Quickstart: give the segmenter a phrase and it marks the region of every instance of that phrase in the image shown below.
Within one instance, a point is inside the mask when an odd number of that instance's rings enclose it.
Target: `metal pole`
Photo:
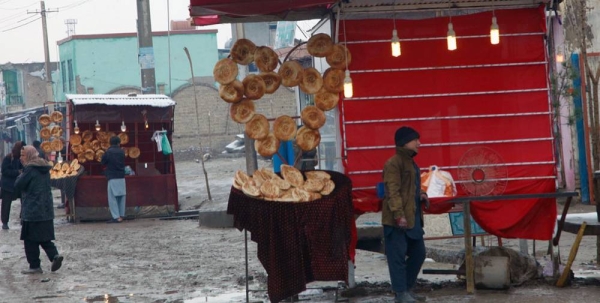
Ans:
[[[470,210],[470,202],[466,200],[463,204],[463,217],[464,233],[465,255],[465,268],[466,272],[467,292],[469,294],[474,294],[474,263],[473,259],[471,239]]]
[[[137,3],[138,27],[138,34],[139,52],[138,56],[141,69],[141,80],[142,86],[141,90],[142,94],[156,94],[156,86],[154,61],[154,56],[151,24],[150,7],[149,0],[138,0]]]
[[[248,252],[247,235],[247,231],[248,230],[244,229],[244,233],[245,239],[244,244],[245,242],[245,276],[246,296],[246,302],[249,303],[249,282],[248,284],[249,277],[249,273],[248,256]]]

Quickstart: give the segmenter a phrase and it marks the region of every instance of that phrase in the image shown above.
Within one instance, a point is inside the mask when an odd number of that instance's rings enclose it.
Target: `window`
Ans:
[[[23,102],[22,97],[21,88],[19,87],[20,79],[18,71],[12,70],[3,70],[3,78],[5,83],[6,99],[6,105],[22,104]]]
[[[67,86],[66,73],[67,71],[65,67],[66,64],[65,61],[62,61],[61,64],[61,70],[62,82],[62,86],[63,92],[66,92],[67,90]]]
[[[74,89],[74,80],[73,71],[72,60],[67,60],[68,70],[69,89],[69,92],[72,92]]]

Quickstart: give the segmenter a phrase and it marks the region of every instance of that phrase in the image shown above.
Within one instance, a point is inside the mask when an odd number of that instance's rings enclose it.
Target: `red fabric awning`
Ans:
[[[329,9],[332,4],[337,2],[332,0],[310,0],[292,1],[270,0],[190,0],[190,16],[193,20],[193,24],[198,25],[206,25],[224,23],[256,22],[277,21],[293,21],[320,18],[329,13]]]

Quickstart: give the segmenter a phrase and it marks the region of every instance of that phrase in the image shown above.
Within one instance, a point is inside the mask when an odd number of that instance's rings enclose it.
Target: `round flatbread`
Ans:
[[[39,116],[38,121],[42,126],[48,126],[52,121],[51,116],[47,114],[43,114]]]
[[[51,147],[52,151],[56,151],[57,152],[61,151],[64,145],[62,141],[63,140],[58,139],[54,139],[51,143]]]
[[[140,153],[140,149],[137,147],[131,147],[128,149],[128,153],[129,157],[135,159],[139,157],[141,152]]]
[[[280,188],[271,180],[266,180],[260,187],[260,191],[261,193],[265,198],[272,199],[278,198],[280,195]]]
[[[330,174],[324,171],[306,171],[305,174],[306,178],[309,179],[316,179],[327,180],[331,179],[331,178]]]
[[[63,162],[61,166],[61,170],[64,172],[66,172],[70,167],[70,165],[68,163],[64,162]]]
[[[254,54],[256,49],[256,45],[250,40],[246,39],[238,39],[231,48],[230,53],[231,59],[235,62],[242,65],[247,65],[251,63],[254,59]]]
[[[324,112],[315,106],[306,106],[301,112],[301,119],[304,125],[309,128],[317,130],[325,124],[326,118]]]
[[[55,163],[53,166],[52,170],[56,171],[60,171],[62,168],[62,167],[61,163]]]
[[[311,197],[310,193],[300,188],[296,187],[291,189],[291,193],[293,198],[295,202],[309,202]]]
[[[129,157],[129,149],[125,147],[121,147],[122,150],[124,151],[125,157]]]
[[[79,160],[75,159],[69,164],[73,167],[75,166],[78,165],[78,161]]]
[[[320,179],[306,179],[303,185],[303,189],[307,191],[312,192],[318,193],[319,192],[323,189],[324,185],[324,181]]]
[[[89,130],[86,130],[81,134],[83,142],[88,142],[92,140],[94,136],[93,137],[93,133]]]
[[[95,152],[91,149],[87,149],[89,150],[85,150],[84,153],[83,153],[86,160],[90,161],[94,160],[95,156]]]
[[[239,186],[240,184],[240,187],[247,182],[251,180],[251,176],[250,178],[246,173],[241,170],[237,170],[234,179],[234,184],[236,181]]]
[[[336,44],[333,46],[333,50],[331,54],[326,56],[326,62],[333,68],[345,70],[348,65],[350,64],[351,60],[351,54],[345,46],[341,44]]]
[[[75,145],[71,145],[71,149],[73,153],[78,154],[79,154],[84,150],[82,145],[80,144],[73,144]]]
[[[88,161],[87,160],[85,157],[85,152],[82,152],[77,155],[77,158],[79,162],[80,163],[82,164]]]
[[[261,72],[269,72],[275,70],[279,62],[278,55],[274,50],[267,46],[261,46],[256,48],[254,55],[254,60],[257,67]]]
[[[314,35],[308,40],[307,45],[307,50],[312,56],[319,57],[325,57],[329,55],[333,52],[333,41],[329,35],[322,33]]]
[[[267,119],[264,115],[260,114],[255,114],[245,125],[245,133],[251,138],[256,140],[260,140],[264,139],[268,136],[269,132],[269,127],[270,127],[269,123]]]
[[[339,101],[339,93],[333,93],[328,91],[323,87],[320,91],[315,94],[315,106],[324,111],[327,111],[335,108],[337,105]]]
[[[269,133],[266,138],[265,138],[261,140],[256,140],[255,143],[255,148],[258,153],[259,154],[264,157],[270,157],[274,155],[279,149],[280,145],[280,142],[271,131]]]
[[[296,143],[301,150],[305,151],[309,151],[315,148],[319,145],[321,138],[319,131],[311,129],[303,125],[298,131],[296,137]]]
[[[102,141],[101,143],[101,147],[103,150],[107,150],[110,146],[110,143],[107,141]]]
[[[97,162],[101,162],[102,156],[104,155],[105,151],[100,149],[95,152],[95,159]]]
[[[296,123],[292,117],[286,115],[282,115],[276,119],[273,125],[273,131],[276,138],[282,141],[288,141],[293,139],[296,135],[297,127]]]
[[[55,123],[61,123],[63,119],[63,114],[59,111],[53,111],[50,116],[51,116],[52,121]]]
[[[263,72],[258,75],[264,80],[266,86],[265,91],[265,93],[270,94],[274,93],[280,86],[282,80],[280,75],[274,72]]]
[[[61,137],[63,133],[63,131],[62,127],[58,126],[54,126],[51,130],[51,135],[56,138]]]
[[[243,100],[230,106],[230,115],[233,120],[238,123],[242,123],[243,124],[248,122],[254,116],[255,112],[255,106],[253,100],[249,99],[243,99]]]
[[[128,144],[129,142],[129,138],[127,133],[123,132],[122,132],[117,135],[118,136],[120,140],[120,144],[123,145]],[[102,146],[100,147],[104,149]]]
[[[78,134],[71,134],[69,138],[69,143],[72,145],[76,145],[81,144],[82,140],[81,136]]]
[[[242,82],[244,87],[244,95],[249,99],[256,100],[262,98],[266,91],[266,85],[262,77],[257,75],[251,74],[244,78]]]
[[[304,69],[302,80],[300,81],[299,86],[301,90],[308,94],[314,94],[318,92],[322,88],[323,84],[323,80],[321,75],[318,70],[312,67],[311,67]]]
[[[92,148],[95,152],[96,151],[100,150],[100,141],[96,140],[93,140],[91,143]]]
[[[45,141],[41,143],[40,148],[46,153],[50,153],[52,150],[52,146],[50,142],[49,141]]]
[[[83,145],[83,151],[90,149],[93,149],[92,144],[92,142],[90,141],[86,142],[85,142],[81,145]]]
[[[213,76],[216,81],[223,85],[228,84],[234,81],[238,74],[238,66],[233,60],[228,58],[225,58],[218,61],[215,66],[213,70]]]
[[[96,132],[96,139],[101,142],[106,141],[110,140],[109,139],[107,136],[107,133],[103,131],[100,131]]]
[[[280,167],[281,171],[281,174],[285,180],[291,184],[292,186],[301,188],[302,187],[304,183],[304,179],[302,174],[299,170],[292,166],[284,164],[283,163]]]
[[[43,127],[40,131],[40,135],[41,139],[48,140],[51,136],[51,130],[47,127]]]
[[[338,93],[343,92],[344,79],[345,75],[344,71],[340,69],[329,68],[324,72],[323,77],[323,87],[328,91],[334,93]]]
[[[244,95],[244,86],[242,82],[236,79],[232,82],[228,84],[219,86],[219,95],[221,99],[228,103],[235,103],[241,101]]]
[[[326,180],[323,188],[320,193],[322,195],[329,195],[335,189],[335,185],[334,181],[330,180]]]
[[[281,66],[278,71],[278,73],[281,77],[281,84],[287,87],[293,87],[298,85],[302,79],[303,75],[303,70],[302,65],[296,61],[285,61]]]
[[[259,187],[258,187],[252,183],[254,182],[246,182],[242,187],[242,192],[247,195],[253,197],[260,197],[261,193]]]
[[[270,179],[272,182],[282,190],[287,190],[291,188],[291,184],[287,181],[276,175],[274,177]]]

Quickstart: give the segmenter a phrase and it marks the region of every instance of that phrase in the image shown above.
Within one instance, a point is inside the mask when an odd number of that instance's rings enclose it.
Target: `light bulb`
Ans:
[[[347,98],[351,98],[353,95],[353,88],[352,79],[350,78],[350,74],[349,70],[346,70],[345,72],[344,87],[344,97]]]
[[[75,134],[79,134],[80,130],[78,126],[76,119],[74,122],[74,128],[73,130]]]
[[[392,55],[392,56],[397,57],[401,55],[401,48],[399,39],[397,34],[397,30],[395,29],[394,28],[391,41]]]
[[[95,129],[96,131],[100,131],[101,129],[101,125],[100,125],[98,120],[96,120]]]
[[[450,21],[448,25],[447,40],[448,50],[456,50],[457,48],[456,39],[456,35],[454,30],[453,29],[453,25]]]
[[[61,155],[61,153],[59,150],[57,160],[58,163],[62,163],[63,161],[63,159]]]
[[[125,126],[124,121],[122,121],[121,130],[123,132],[127,131],[126,130],[126,124]]]
[[[146,119],[145,121],[145,128],[148,129],[149,127],[148,121]]]
[[[495,16],[493,16],[492,21],[492,23],[490,31],[490,36],[491,44],[495,45],[498,44],[499,44],[500,37],[499,36],[499,27],[497,23],[497,20]]]
[[[556,62],[559,63],[563,63],[565,59],[564,55],[560,52],[556,54]]]

